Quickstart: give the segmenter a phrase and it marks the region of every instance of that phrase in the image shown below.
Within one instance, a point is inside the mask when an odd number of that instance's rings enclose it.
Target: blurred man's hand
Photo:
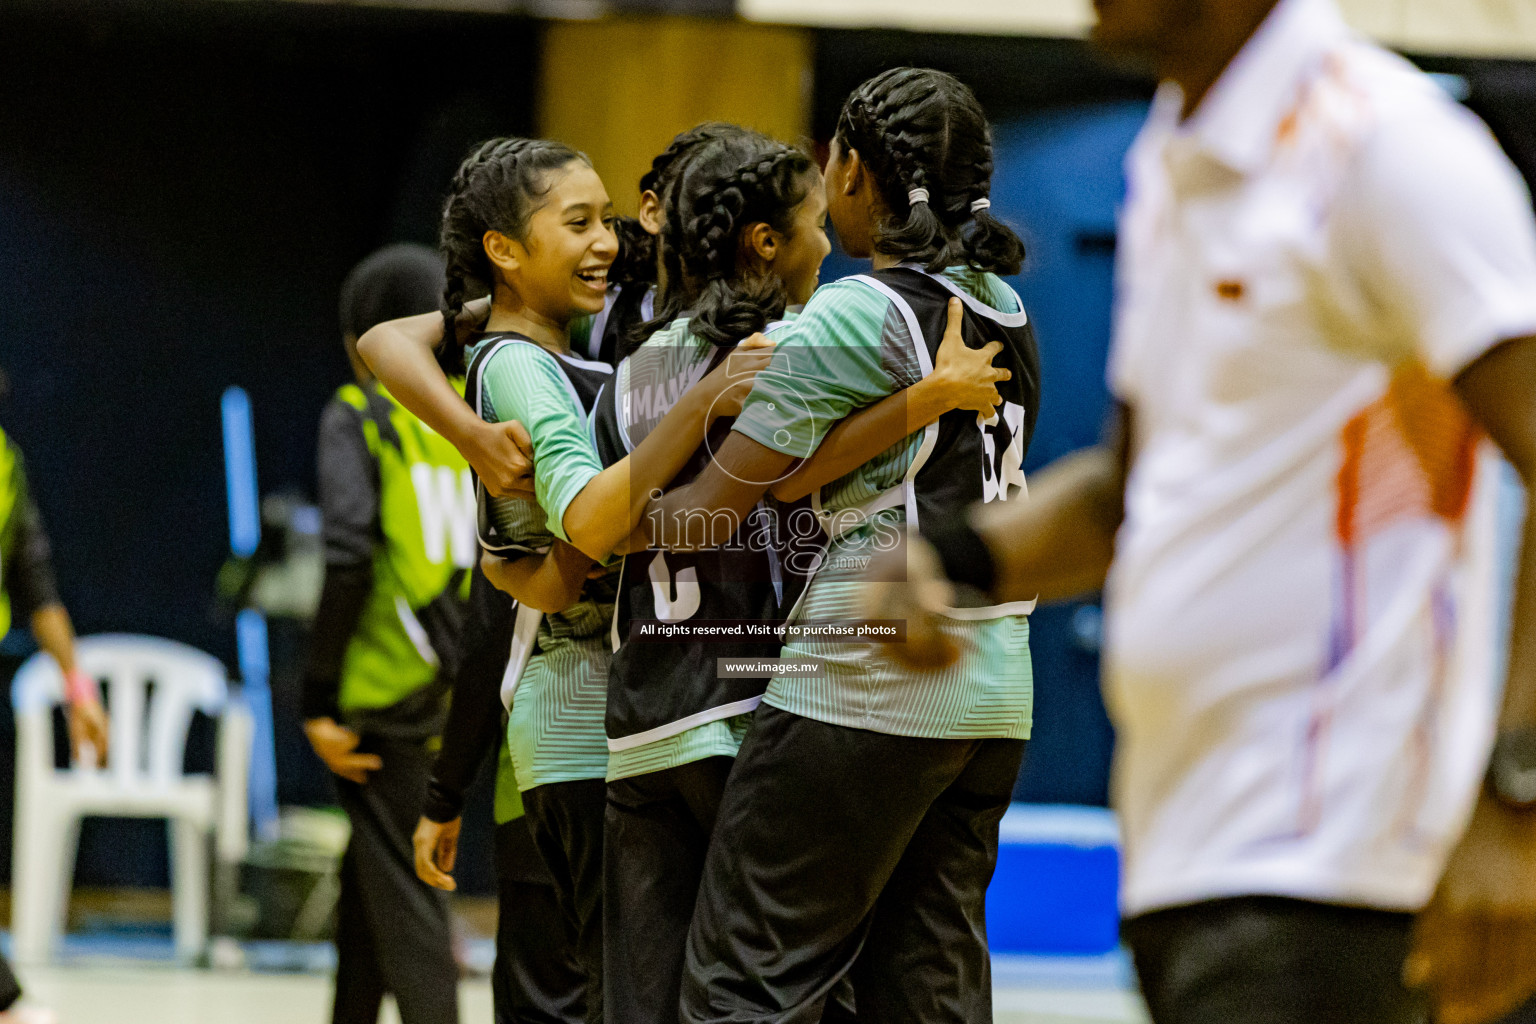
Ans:
[[[954,604],[953,586],[945,577],[937,554],[929,543],[916,533],[908,532],[896,548],[876,554],[866,570],[863,600],[863,619],[868,620],[897,620],[906,622],[906,642],[890,642],[889,651],[896,660],[913,669],[929,671],[948,667],[959,658],[959,648],[941,631],[946,620],[940,611]]]
[[[441,823],[422,817],[419,821],[413,836],[416,873],[423,882],[436,888],[447,891],[456,891],[456,883],[451,874],[455,866],[458,840],[463,818],[456,818],[451,821]]]
[[[1436,1024],[1489,1024],[1514,1010],[1536,994],[1536,813],[1512,810],[1485,793],[1480,796],[1469,828],[1453,853],[1432,901],[1419,917],[1404,979],[1410,986],[1426,989],[1434,1002]]]
[[[382,761],[378,755],[358,753],[356,749],[361,739],[357,733],[327,717],[308,719],[304,724],[304,731],[315,752],[333,773],[360,785],[367,783],[367,773],[382,768]]]

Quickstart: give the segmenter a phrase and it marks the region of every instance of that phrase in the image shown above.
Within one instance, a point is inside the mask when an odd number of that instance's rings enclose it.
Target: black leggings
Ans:
[[[582,1024],[585,1018],[587,978],[575,956],[574,941],[560,907],[556,889],[536,849],[526,821],[520,817],[495,827],[495,858],[498,893],[498,919],[492,985],[495,1024]]]
[[[605,840],[605,933],[606,1001],[615,1024],[676,1024],[684,965],[684,950],[710,840],[733,759],[719,756],[608,783]]]
[[[335,1024],[375,1024],[384,994],[393,993],[403,1024],[458,1024],[458,967],[453,955],[445,895],[421,882],[415,874],[412,836],[425,794],[431,759],[422,743],[365,734],[358,750],[379,755],[383,764],[361,785],[337,778],[337,795],[351,822],[352,834],[342,865],[336,941],[338,956],[332,1019]]]
[[[809,1023],[821,1020],[829,996],[845,976],[852,981],[859,1019],[881,1023],[991,1020],[991,979],[983,900],[996,863],[999,823],[1009,803],[1025,745],[1020,739],[949,740],[902,737],[835,726],[764,706],[759,710],[726,786],[687,944],[681,1019],[689,1024],[734,1021]]]
[[[586,979],[586,1019],[589,1024],[601,1024],[603,1018],[603,834],[607,784],[601,778],[539,785],[522,793],[528,827],[539,853],[554,882],[559,905],[573,941],[576,959]]]

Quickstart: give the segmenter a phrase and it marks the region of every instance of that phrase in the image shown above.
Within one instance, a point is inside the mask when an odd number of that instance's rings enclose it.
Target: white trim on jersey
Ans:
[[[762,701],[762,695],[753,697],[708,709],[649,730],[616,739],[608,738],[607,743],[610,754],[636,748],[651,743],[671,738],[706,724],[754,711]]]
[[[529,344],[552,356],[577,367],[607,374],[611,376],[615,370],[610,364],[600,361],[582,359],[570,354],[553,352],[531,341],[523,342]],[[575,394],[573,387],[571,394]],[[511,340],[523,340],[521,339],[507,339]]]
[[[515,612],[516,616],[507,665],[504,671],[500,692],[503,707],[510,712],[514,696],[528,665],[536,645],[538,630],[543,618],[543,613],[519,602]]]
[[[1020,310],[1016,313],[1005,313],[991,307],[962,289],[950,279],[942,275],[930,272],[918,265],[910,263],[902,263],[897,267],[915,271],[936,281],[963,301],[966,306],[977,314],[1007,327],[1023,327],[1029,322],[1022,300],[1012,288],[1005,285],[1018,303]]]
[[[879,280],[867,275],[853,275],[850,280],[858,281],[876,290],[893,303],[902,316],[908,328],[913,350],[917,357],[922,377],[927,378],[933,371],[932,359],[926,345],[924,333],[913,309],[902,296]],[[913,528],[919,528],[919,521],[915,478],[931,455],[939,434],[939,421],[935,420],[924,428],[923,440],[908,469],[903,482],[907,522]]]
[[[600,354],[602,341],[610,315],[619,296],[622,285],[612,285],[607,291],[603,309],[591,319],[587,348],[587,354],[592,360],[597,360]]]

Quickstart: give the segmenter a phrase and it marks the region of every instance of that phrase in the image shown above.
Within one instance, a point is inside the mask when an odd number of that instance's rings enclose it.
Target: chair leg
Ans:
[[[174,819],[170,822],[175,949],[177,958],[183,961],[195,961],[206,952],[208,931],[209,853],[209,837],[206,829],[196,822],[182,819]]]
[[[22,964],[43,964],[51,960],[66,911],[75,853],[71,840],[78,836],[78,819],[34,804],[19,816],[14,845],[15,859],[12,890],[13,905],[12,920],[14,958]]]
[[[70,816],[59,831],[60,838],[57,859],[58,883],[55,890],[55,902],[52,909],[53,935],[56,942],[68,933],[68,918],[74,873],[78,857],[79,841],[83,819],[77,816]]]

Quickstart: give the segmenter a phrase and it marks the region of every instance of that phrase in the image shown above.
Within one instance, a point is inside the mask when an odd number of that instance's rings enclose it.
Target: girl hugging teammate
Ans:
[[[932,72],[910,72],[909,93],[933,92],[940,118],[968,99],[970,144],[968,178],[911,142],[937,213],[927,244],[889,240],[888,222],[922,220],[885,196],[891,159],[861,135],[841,132],[824,190],[814,165],[793,150],[733,126],[701,126],[663,153],[641,203],[641,225],[658,233],[656,315],[630,342],[646,339],[597,397],[593,431],[607,470],[601,470],[578,422],[604,377],[561,348],[560,318],[598,310],[603,245],[548,245],[586,229],[559,219],[595,175],[565,147],[537,142],[539,175],[496,174],[500,189],[518,181],[526,212],[463,233],[482,239],[480,272],[496,297],[487,335],[474,347],[471,389],[486,419],[524,419],[534,440],[538,501],[486,498],[485,542],[516,558],[486,563],[493,580],[544,615],[514,695],[511,734],[530,822],[580,929],[589,971],[596,967],[595,810],[607,776],[607,984],[615,1020],[675,1020],[680,999],[694,1019],[711,1019],[714,988],[773,1019],[819,1010],[862,943],[877,904],[895,915],[889,866],[860,855],[825,888],[806,880],[867,836],[829,828],[806,806],[777,819],[799,781],[755,782],[763,757],[750,758],[724,784],[766,680],[719,680],[715,658],[777,654],[777,638],[732,647],[690,639],[632,643],[632,626],[644,620],[781,622],[805,586],[784,556],[786,516],[763,511],[814,492],[841,549],[854,550],[907,511],[983,491],[979,480],[946,487],[984,463],[1007,476],[1035,415],[1033,352],[1016,298],[987,271],[1017,269],[1018,240],[970,207],[985,195],[991,155],[985,122],[962,86]],[[894,829],[875,822],[879,859],[900,861],[916,823],[981,786],[980,832],[1005,807],[1027,722],[1027,658],[1022,621],[980,612],[954,631],[969,659],[1007,654],[1025,665],[996,674],[1004,721],[950,738],[947,718],[923,733],[869,733],[909,750],[845,750],[820,768],[859,777],[839,807],[857,803],[864,823],[903,805]],[[740,463],[745,423],[732,432],[720,361],[741,338],[765,328],[773,338],[797,339],[817,387],[814,457]],[[677,530],[627,560],[621,583],[594,567],[636,522],[646,493],[677,476],[697,479],[654,507],[654,526],[672,509],[728,509],[732,546],[706,555]],[[810,298],[826,246],[820,223],[827,201],[847,245],[904,245],[881,256],[873,282],[840,283]],[[772,836],[739,867],[765,875],[783,866],[788,891],[737,887],[722,863],[760,841],[741,826],[751,804]],[[1027,410],[1025,429],[997,461],[981,459],[983,425],[1012,422],[1004,397]],[[825,568],[805,596],[802,616],[833,617],[850,584]],[[976,922],[987,877],[941,841],[973,899],[943,919]],[[839,648],[834,685],[846,688],[878,659],[878,651]],[[791,709],[759,712],[753,732],[780,718],[864,737],[862,730]],[[755,927],[789,953],[769,970],[750,960]],[[943,966],[976,967],[973,941],[955,954],[931,953]],[[594,682],[610,641],[617,650],[600,704]],[[835,513],[871,505],[867,522],[844,532]],[[810,328],[776,321],[807,299]],[[888,787],[880,783],[889,757],[911,759]],[[790,927],[761,910],[783,895]],[[908,256],[946,276],[892,268]],[[619,615],[594,632],[600,611],[617,596]],[[770,435],[806,433],[806,424],[774,424]],[[976,1009],[975,976],[956,981]],[[889,685],[895,678],[881,666],[869,685]],[[917,900],[907,916],[935,920]],[[718,818],[717,854],[705,857]],[[834,698],[857,708],[857,693]]]
[[[683,395],[631,457],[603,470],[592,445],[585,417],[611,370],[570,352],[570,323],[605,308],[608,270],[618,251],[607,192],[583,157],[559,143],[507,138],[486,143],[461,166],[445,209],[441,244],[449,261],[445,315],[451,323],[474,288],[489,288],[492,306],[485,333],[470,349],[467,392],[487,421],[519,420],[527,429],[535,456],[535,501],[525,497],[494,498],[480,489],[481,545],[509,557],[487,562],[486,576],[520,601],[514,657],[502,695],[509,703],[508,744],[530,831],[555,880],[588,979],[587,1019],[602,1020],[602,835],[608,753],[602,726],[609,654],[606,641],[616,571],[598,566],[632,532],[647,493],[668,483],[701,441],[711,416],[733,413],[729,372],[750,377],[765,356],[748,354],[734,364],[709,375]]]
[[[690,932],[681,1000],[684,1020],[815,1021],[840,978],[852,978],[861,1019],[989,1020],[991,986],[982,906],[996,855],[998,823],[1008,804],[1032,718],[1026,606],[954,608],[942,631],[962,657],[936,673],[904,670],[877,644],[791,639],[784,653],[822,665],[819,678],[774,677],[746,736],[720,806]],[[959,328],[968,347],[993,346],[1006,370],[996,409],[942,415],[821,490],[819,503],[832,541],[794,619],[806,624],[855,618],[861,568],[886,540],[976,502],[1022,498],[1022,462],[1038,407],[1038,358],[1018,297],[996,275],[1017,273],[1023,254],[1019,239],[987,213],[992,162],[989,126],[972,93],[951,76],[927,70],[895,69],[860,86],[845,103],[825,175],[829,213],[849,253],[873,257],[873,272],[820,288],[794,323],[777,333],[773,364],[758,378],[729,437],[697,479],[652,503],[645,525],[679,549],[720,544],[716,521],[750,511],[771,481],[829,443],[828,425],[931,374],[954,299],[964,306]]]
[[[845,424],[840,442],[780,479],[722,548],[684,554],[655,548],[626,556],[615,624],[607,715],[609,749],[606,898],[607,985],[618,1020],[669,1022],[677,1018],[686,940],[708,845],[731,766],[766,680],[720,675],[717,658],[770,658],[779,652],[776,628],[803,588],[810,559],[797,559],[790,541],[823,541],[807,502],[786,506],[775,499],[797,499],[952,408],[991,408],[997,396],[989,351],[968,351],[956,337],[945,351],[941,370],[900,400],[868,411]],[[640,330],[654,333],[622,362],[594,412],[594,427],[604,461],[619,459],[650,432],[671,399],[746,336],[765,328],[772,338],[785,327],[786,309],[810,300],[828,244],[823,229],[826,204],[820,173],[803,152],[739,128],[698,145],[679,160],[661,192],[662,317]],[[730,421],[720,420],[677,479],[692,479],[730,433]],[[701,624],[767,627],[767,634],[742,631],[716,643],[688,636],[687,626]],[[671,623],[682,630],[664,642],[639,641],[636,626]],[[907,412],[924,418],[908,425]]]

